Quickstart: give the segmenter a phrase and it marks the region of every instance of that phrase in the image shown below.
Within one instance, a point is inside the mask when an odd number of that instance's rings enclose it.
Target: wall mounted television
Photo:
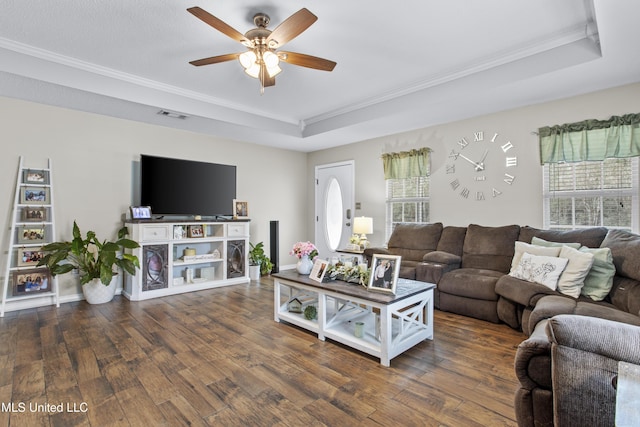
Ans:
[[[170,158],[159,157],[142,154],[140,165],[140,191],[141,205],[150,206],[154,216],[161,215],[192,216],[199,215],[205,217],[232,216],[233,212],[233,201],[236,197],[236,166]]]

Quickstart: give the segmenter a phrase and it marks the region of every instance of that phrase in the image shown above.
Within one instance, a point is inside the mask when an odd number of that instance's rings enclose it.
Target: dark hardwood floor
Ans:
[[[273,320],[273,280],[264,277],[260,282],[137,302],[118,297],[110,303],[94,306],[81,302],[8,313],[0,321],[0,426],[274,426],[515,426],[513,398],[517,383],[512,367],[516,347],[525,335],[507,327],[439,311],[434,312],[435,340],[424,342],[392,360],[390,369],[382,366],[374,358],[330,341],[323,342],[308,332]]]

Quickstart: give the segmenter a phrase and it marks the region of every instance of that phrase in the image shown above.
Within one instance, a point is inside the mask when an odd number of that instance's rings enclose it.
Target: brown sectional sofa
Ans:
[[[570,231],[543,230],[527,226],[509,225],[501,227],[488,227],[472,224],[467,227],[455,227],[430,224],[409,227],[397,226],[392,236],[394,245],[384,252],[402,255],[403,240],[399,236],[411,236],[412,259],[402,261],[401,276],[436,283],[435,306],[439,309],[498,323],[502,321],[513,328],[521,329],[530,337],[520,344],[516,355],[515,370],[521,385],[515,396],[516,417],[520,426],[569,425],[612,425],[615,412],[615,389],[612,384],[620,360],[640,365],[640,236],[624,231],[596,227]],[[591,248],[610,248],[615,270],[612,288],[603,301],[595,301],[585,296],[574,298],[539,284],[509,276],[516,241],[531,243],[534,237],[551,242],[574,243]],[[419,235],[431,236],[426,245],[421,245]],[[364,253],[369,258],[381,249],[371,248]]]

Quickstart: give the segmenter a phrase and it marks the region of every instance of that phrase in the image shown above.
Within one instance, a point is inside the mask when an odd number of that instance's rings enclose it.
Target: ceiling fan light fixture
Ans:
[[[250,50],[239,55],[238,59],[245,70],[255,65],[257,65],[256,62],[257,57],[254,51]]]
[[[261,67],[256,63],[254,62],[250,67],[246,68],[245,69],[245,73],[254,78],[258,79],[260,75],[260,71]]]
[[[281,73],[282,71],[281,67],[278,66],[280,65],[276,65],[271,67],[268,66],[266,67],[268,75],[272,78]]]
[[[279,63],[280,59],[279,58],[276,54],[269,50],[268,50],[264,52],[263,56],[263,60],[267,68],[277,67]]]

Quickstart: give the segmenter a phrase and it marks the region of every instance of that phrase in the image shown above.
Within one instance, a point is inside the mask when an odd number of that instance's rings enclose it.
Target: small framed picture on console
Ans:
[[[249,214],[248,213],[248,205],[247,201],[239,200],[234,198],[233,203],[233,218],[236,219],[247,219]]]
[[[132,206],[130,207],[131,213],[131,218],[134,219],[150,219],[151,217],[151,207],[149,206]]]

